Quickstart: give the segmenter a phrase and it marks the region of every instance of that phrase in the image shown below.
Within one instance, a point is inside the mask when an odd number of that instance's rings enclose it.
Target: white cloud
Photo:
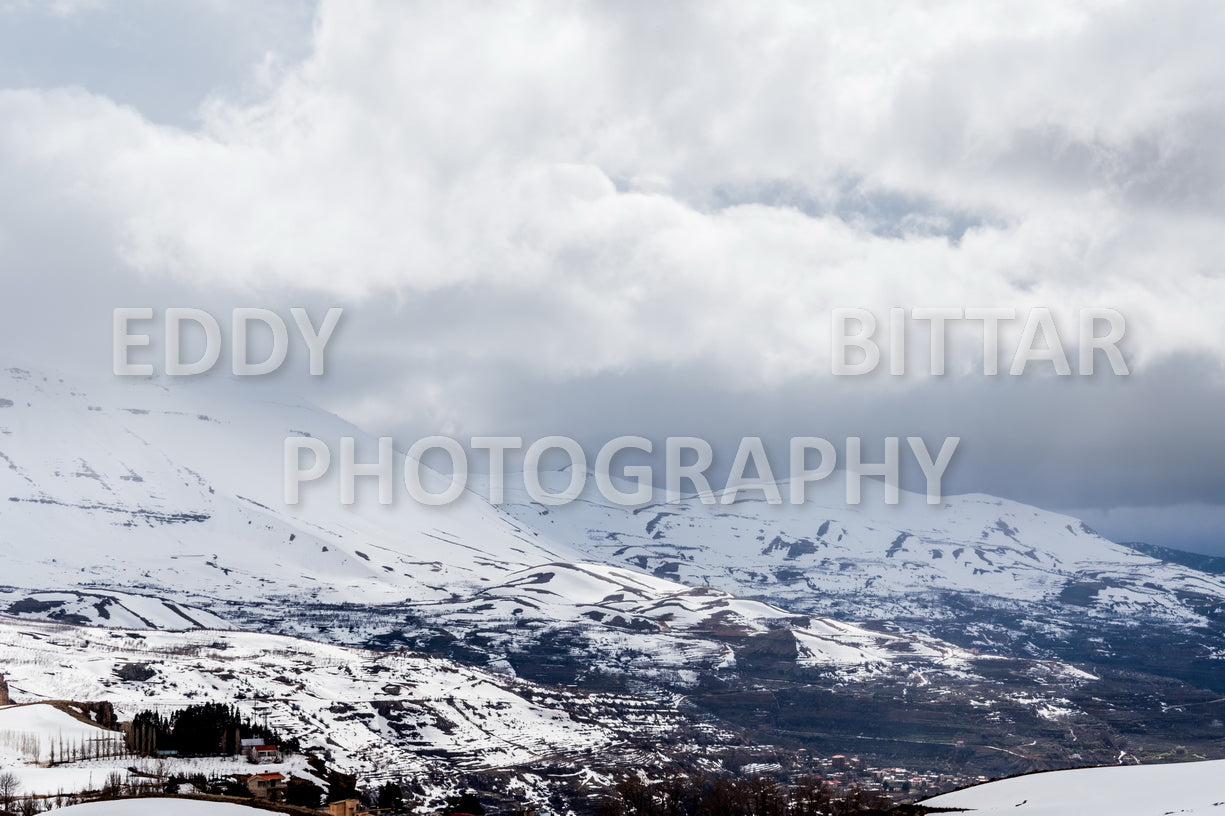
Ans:
[[[73,232],[105,235],[116,262],[149,284],[175,282],[244,299],[339,299],[372,324],[354,333],[354,358],[401,371],[355,390],[349,409],[376,425],[406,414],[445,424],[486,417],[516,383],[571,381],[636,372],[698,372],[733,393],[827,380],[828,311],[835,306],[1110,306],[1128,316],[1136,367],[1225,349],[1222,213],[1225,206],[1225,9],[1210,2],[1052,2],[948,2],[901,8],[889,3],[479,4],[323,3],[305,62],[253,72],[260,99],[213,93],[194,130],[154,124],[136,109],[88,91],[0,91],[0,169],[27,184],[47,212],[71,214]],[[0,228],[0,253],[23,239]],[[976,345],[966,340],[961,369],[972,368]],[[490,371],[513,372],[495,383],[475,384]]]
[[[504,354],[536,354],[553,333],[566,337],[567,355],[540,355],[543,365],[581,371],[700,356],[725,361],[738,376],[802,377],[824,369],[825,312],[834,305],[1067,303],[1124,307],[1147,332],[1141,354],[1225,346],[1225,324],[1205,318],[1201,304],[1222,294],[1212,272],[1219,250],[1221,98],[1213,94],[1225,65],[1216,46],[1222,16],[1212,5],[1187,4],[1154,17],[1136,6],[948,3],[924,11],[865,6],[698,4],[661,11],[634,6],[528,4],[511,7],[332,3],[320,10],[312,58],[283,77],[259,105],[209,104],[199,132],[153,126],[129,110],[80,93],[6,94],[7,148],[107,214],[126,260],[141,272],[249,288],[304,287],[352,299],[470,285],[474,297],[530,292],[551,323],[517,328]],[[838,217],[848,197],[895,196],[892,238],[873,234],[873,222]],[[781,205],[718,206],[782,181],[808,213]],[[980,219],[956,244],[938,236],[948,207]]]

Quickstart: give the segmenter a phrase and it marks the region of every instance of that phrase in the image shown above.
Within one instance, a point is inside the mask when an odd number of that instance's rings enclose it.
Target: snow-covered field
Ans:
[[[1099,813],[1114,816],[1211,816],[1218,816],[1225,811],[1225,760],[1176,764],[1090,768],[1035,774],[1001,780],[935,797],[922,803],[932,807],[967,809],[972,816],[1094,816]]]

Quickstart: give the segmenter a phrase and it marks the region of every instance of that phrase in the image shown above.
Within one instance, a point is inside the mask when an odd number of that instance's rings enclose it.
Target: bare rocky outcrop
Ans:
[[[8,687],[3,674],[0,674],[0,706],[13,704],[9,692]]]
[[[105,701],[88,702],[70,701],[63,704],[62,709],[73,716],[86,722],[92,723],[110,730],[118,730],[119,722],[111,702]]]

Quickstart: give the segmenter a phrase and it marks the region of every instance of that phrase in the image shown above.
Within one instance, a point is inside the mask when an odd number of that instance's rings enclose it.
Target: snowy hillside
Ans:
[[[0,661],[15,703],[43,700],[108,700],[122,721],[145,709],[169,710],[207,701],[232,701],[254,721],[266,722],[280,733],[299,738],[304,748],[331,757],[338,766],[371,781],[402,776],[447,779],[459,771],[511,767],[598,750],[603,758],[638,756],[630,743],[647,741],[662,745],[691,724],[666,704],[625,695],[583,693],[545,688],[439,659],[402,653],[375,653],[284,637],[241,632],[134,632],[0,619]],[[0,709],[0,760],[34,762],[29,746],[39,741],[44,762],[54,731],[71,739],[100,730],[49,706],[22,705]],[[56,791],[54,771],[73,772],[72,768],[42,770],[41,784]]]
[[[543,546],[485,503],[467,502],[462,513],[428,508],[408,500],[386,508],[372,498],[343,507],[335,480],[313,486],[297,507],[284,504],[283,441],[287,436],[314,435],[337,445],[341,435],[359,436],[359,456],[374,458],[376,443],[336,418],[302,403],[261,401],[232,383],[176,383],[173,389],[146,382],[104,381],[86,389],[52,376],[11,369],[0,373],[0,546],[5,564],[0,583],[45,590],[98,587],[159,591],[172,587],[181,598],[234,599],[290,596],[304,600],[384,602],[448,598],[461,587],[478,585],[533,564],[574,559],[569,549]]]
[[[67,708],[44,704],[0,706],[0,766],[12,767],[20,763],[36,764],[51,761],[64,747],[80,749],[85,744],[95,748],[100,742],[102,749],[99,753],[108,753],[123,742],[121,736],[88,721],[83,716],[70,714]]]
[[[774,505],[750,498],[712,506],[692,497],[673,503],[659,490],[653,503],[632,509],[611,504],[597,493],[589,479],[587,491],[571,505],[547,507],[532,501],[520,483],[506,486],[507,512],[543,539],[562,540],[582,551],[587,560],[622,565],[691,586],[710,586],[739,597],[757,599],[790,611],[920,631],[970,650],[1084,664],[1095,674],[1121,672],[1173,678],[1224,694],[1225,578],[1107,541],[1074,518],[986,495],[951,496],[933,507],[922,496],[903,491],[898,505],[885,505],[882,484],[868,479],[862,504],[847,505],[841,480],[809,484],[807,503]],[[553,472],[541,480],[554,492],[570,481],[568,472]]]
[[[212,611],[202,608],[155,597],[111,590],[55,592],[32,592],[11,587],[0,587],[0,607],[10,616],[53,620],[84,625],[95,623],[119,627],[176,630],[195,628],[228,628],[227,622]]]
[[[460,601],[423,605],[415,610],[427,620],[460,630],[482,632],[485,649],[501,648],[507,654],[540,647],[551,632],[576,629],[588,638],[587,652],[596,657],[597,665],[618,665],[618,657],[634,655],[638,665],[625,666],[638,677],[670,670],[692,676],[699,669],[734,669],[737,665],[735,645],[788,632],[795,645],[795,664],[850,668],[859,679],[917,664],[962,669],[972,654],[936,640],[907,633],[886,634],[826,618],[796,615],[761,602],[742,599],[709,587],[691,587],[626,569],[599,565],[558,563],[527,569]]]
[[[1164,765],[1128,766],[1080,769],[1028,775],[994,782],[935,797],[924,802],[926,806],[965,810],[971,816],[995,816],[1005,814],[1020,816],[1082,816],[1086,814],[1111,814],[1115,816],[1158,816],[1165,814],[1204,816],[1219,814],[1225,805],[1225,792],[1222,788],[1225,760]]]

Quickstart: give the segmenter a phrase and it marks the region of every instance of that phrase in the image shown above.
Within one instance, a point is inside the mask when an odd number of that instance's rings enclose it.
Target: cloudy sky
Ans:
[[[725,463],[740,436],[762,436],[778,451],[789,436],[864,437],[871,453],[885,436],[962,437],[946,486],[952,492],[987,492],[1081,515],[1108,536],[1225,553],[1225,262],[1225,6],[1217,2],[783,3],[319,3],[231,0],[0,0],[0,339],[6,363],[109,373],[111,309],[121,306],[199,306],[222,316],[236,306],[346,308],[323,379],[285,373],[285,383],[371,431],[395,436],[402,449],[424,434],[572,435],[594,449],[617,434],[706,436]],[[1022,376],[983,376],[980,335],[951,331],[945,375],[926,373],[926,328],[910,326],[911,367],[905,376],[832,377],[830,311],[842,307],[1054,308],[1075,370],[1076,310],[1112,307],[1128,321],[1123,349],[1132,374],[1061,377],[1036,364]],[[1001,337],[1005,371],[1019,325]]]

